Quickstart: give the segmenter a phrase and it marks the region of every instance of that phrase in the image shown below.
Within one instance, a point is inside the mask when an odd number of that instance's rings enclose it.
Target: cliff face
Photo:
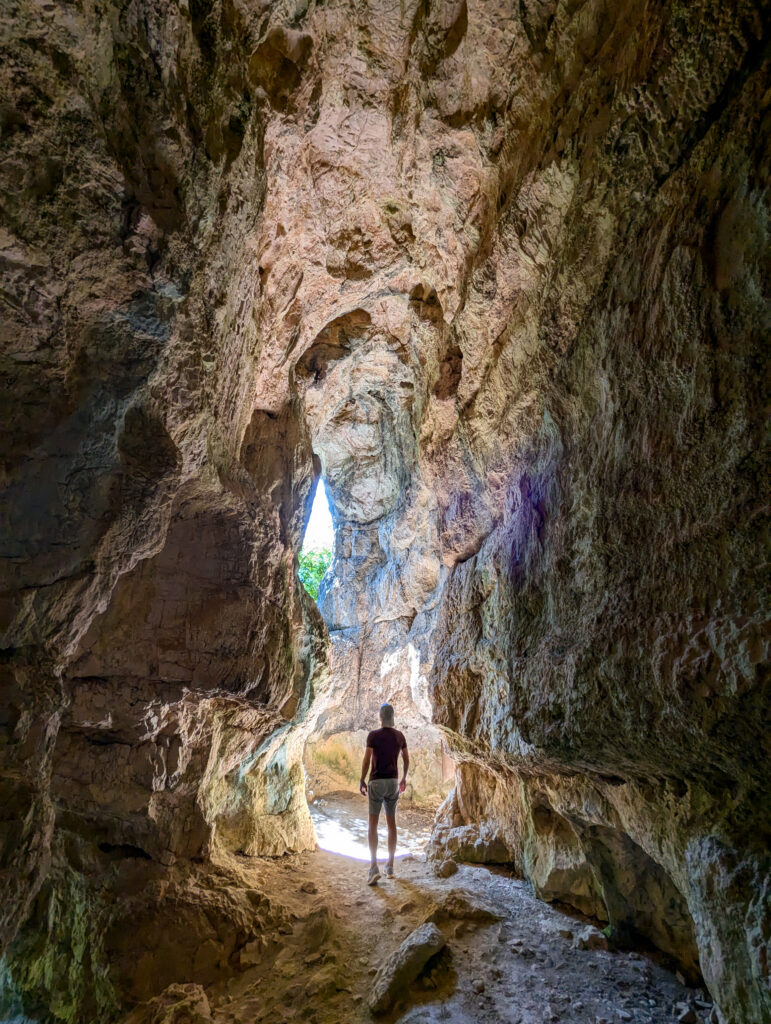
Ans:
[[[541,894],[607,919],[618,943],[648,939],[703,976],[730,1024],[768,1019],[768,760],[761,537],[766,480],[761,453],[763,342],[768,326],[768,6],[539,0],[354,5],[136,0],[95,5],[17,4],[3,16],[2,195],[3,553],[0,751],[2,930],[12,988],[69,1020],[106,1016],[165,980],[135,969],[120,921],[145,921],[141,890],[165,892],[183,981],[197,981],[197,910],[247,922],[243,892],[214,893],[210,866],[221,851],[268,855],[312,845],[299,753],[309,729],[363,729],[386,686],[404,715],[442,726],[460,767],[435,845],[515,862]],[[333,574],[320,598],[325,627],[293,573],[314,474],[327,479],[338,530]],[[92,932],[101,940],[65,974],[55,948]],[[252,935],[246,923],[219,931],[221,965]],[[180,899],[190,911],[184,927],[172,924]],[[156,922],[135,932],[150,950]]]

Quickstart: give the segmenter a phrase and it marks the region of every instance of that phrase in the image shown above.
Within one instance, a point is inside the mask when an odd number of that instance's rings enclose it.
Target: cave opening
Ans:
[[[324,692],[316,696],[303,756],[307,801],[319,848],[357,861],[369,860],[367,803],[358,789],[368,731],[378,728],[377,709],[382,701],[392,702],[397,709],[398,727],[407,734],[412,764],[407,790],[399,806],[397,858],[422,854],[429,839],[434,815],[451,784],[454,769],[440,738],[430,724],[431,711],[424,698],[416,707],[416,694],[425,690],[426,682],[419,652],[408,636],[416,611],[393,622],[393,603],[386,593],[388,543],[403,508],[400,480],[387,472],[388,462],[380,445],[362,455],[360,425],[334,417],[314,446],[318,474],[298,562],[298,575],[309,596],[316,602],[328,635],[328,672]],[[392,418],[380,402],[369,408],[366,395],[356,395],[356,406],[369,409],[366,418],[369,426],[388,424]],[[393,490],[391,507],[369,509],[365,503],[385,488]],[[380,818],[381,852],[385,849],[384,818]]]
[[[310,514],[303,538],[303,542],[299,555],[298,576],[304,588],[313,599],[317,602],[321,583],[329,570],[333,560],[335,541],[334,524],[324,480],[321,476],[317,481]]]
[[[324,603],[324,592],[332,585],[335,568],[336,524],[340,517],[334,507],[331,488],[322,473],[317,479],[298,560],[298,576],[305,590],[317,604],[328,628],[333,655],[329,683],[329,693],[322,712],[314,717],[314,726],[305,748],[306,797],[318,845],[322,850],[357,861],[369,860],[367,832],[367,805],[358,788],[366,730],[364,721],[357,722],[357,730],[346,727],[354,723],[341,723],[344,728],[328,730],[328,725],[346,702],[345,673],[341,671],[335,655],[341,644],[361,643],[363,637],[339,630]],[[402,801],[399,812],[397,859],[422,854],[429,840],[436,800],[427,806],[419,801]],[[387,680],[381,679],[374,684],[383,700],[391,698]],[[348,586],[366,587],[367,580],[348,580]]]

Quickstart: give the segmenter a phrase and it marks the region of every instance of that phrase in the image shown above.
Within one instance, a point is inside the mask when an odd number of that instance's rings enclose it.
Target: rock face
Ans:
[[[206,881],[187,882],[187,866],[224,850],[274,854],[313,846],[313,832],[302,791],[301,733],[287,734],[287,723],[302,721],[324,660],[321,620],[292,572],[313,477],[312,454],[301,415],[260,409],[255,398],[259,274],[242,260],[263,211],[265,176],[262,152],[269,99],[227,55],[227,40],[243,37],[245,13],[228,6],[215,29],[206,10],[157,2],[106,6],[17,3],[3,13],[1,295],[4,432],[2,480],[2,668],[0,672],[0,938],[3,949],[17,936],[6,963],[11,990],[64,1019],[108,1020],[122,999],[155,994],[125,975],[121,933],[134,936],[133,965],[155,949],[164,918],[148,911],[168,885],[185,888],[186,896],[169,894],[165,956],[182,974],[165,982],[194,982],[196,915],[211,902]],[[88,934],[100,939],[74,958],[57,955],[58,942],[81,949]]]
[[[140,982],[109,965],[122,918],[143,921],[142,889],[184,887],[190,907],[205,907],[219,853],[272,854],[313,845],[299,760],[307,735],[368,729],[385,689],[404,720],[439,725],[459,765],[442,835],[516,865],[545,899],[561,899],[608,922],[616,944],[651,941],[707,982],[726,1023],[769,1021],[769,773],[762,561],[767,479],[762,451],[764,339],[768,330],[769,5],[552,0],[298,5],[231,0],[54,5],[21,0],[3,15],[0,285],[4,411],[0,715],[0,936],[12,992],[65,1020],[110,1019],[121,1005],[201,982],[181,924],[177,976]],[[314,479],[323,471],[335,509],[336,558],[316,611],[293,572]],[[102,935],[71,967],[54,954],[58,943]],[[221,964],[249,937],[224,932]],[[134,934],[152,949],[149,923]]]
[[[432,957],[444,947],[446,941],[444,935],[435,923],[429,922],[420,926],[410,933],[400,946],[384,963],[377,973],[374,980],[369,1005],[373,1013],[381,1014],[389,1010],[398,999],[404,996],[409,987]]]

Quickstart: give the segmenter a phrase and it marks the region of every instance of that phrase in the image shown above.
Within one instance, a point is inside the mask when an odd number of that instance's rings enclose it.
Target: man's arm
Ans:
[[[367,794],[367,789],[366,778],[369,771],[372,756],[373,752],[373,748],[367,746],[362,764],[360,783],[360,791],[365,797]]]
[[[406,782],[409,765],[409,756],[406,744],[402,749],[402,754],[404,769],[402,778],[399,785],[399,792],[402,793],[406,790]]]

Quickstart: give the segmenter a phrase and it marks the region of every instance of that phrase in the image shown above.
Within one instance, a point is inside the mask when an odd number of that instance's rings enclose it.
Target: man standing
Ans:
[[[389,703],[382,703],[380,710],[381,728],[370,732],[367,737],[365,754],[362,766],[360,792],[369,798],[369,827],[368,834],[371,862],[368,878],[368,885],[375,885],[380,876],[377,864],[378,824],[381,807],[384,803],[388,836],[388,860],[384,869],[386,877],[392,877],[397,838],[396,807],[399,796],[405,790],[409,759],[406,741],[404,734],[394,728],[394,709]],[[398,781],[398,759],[400,751],[403,758],[403,777]],[[372,767],[368,787],[365,779]]]

